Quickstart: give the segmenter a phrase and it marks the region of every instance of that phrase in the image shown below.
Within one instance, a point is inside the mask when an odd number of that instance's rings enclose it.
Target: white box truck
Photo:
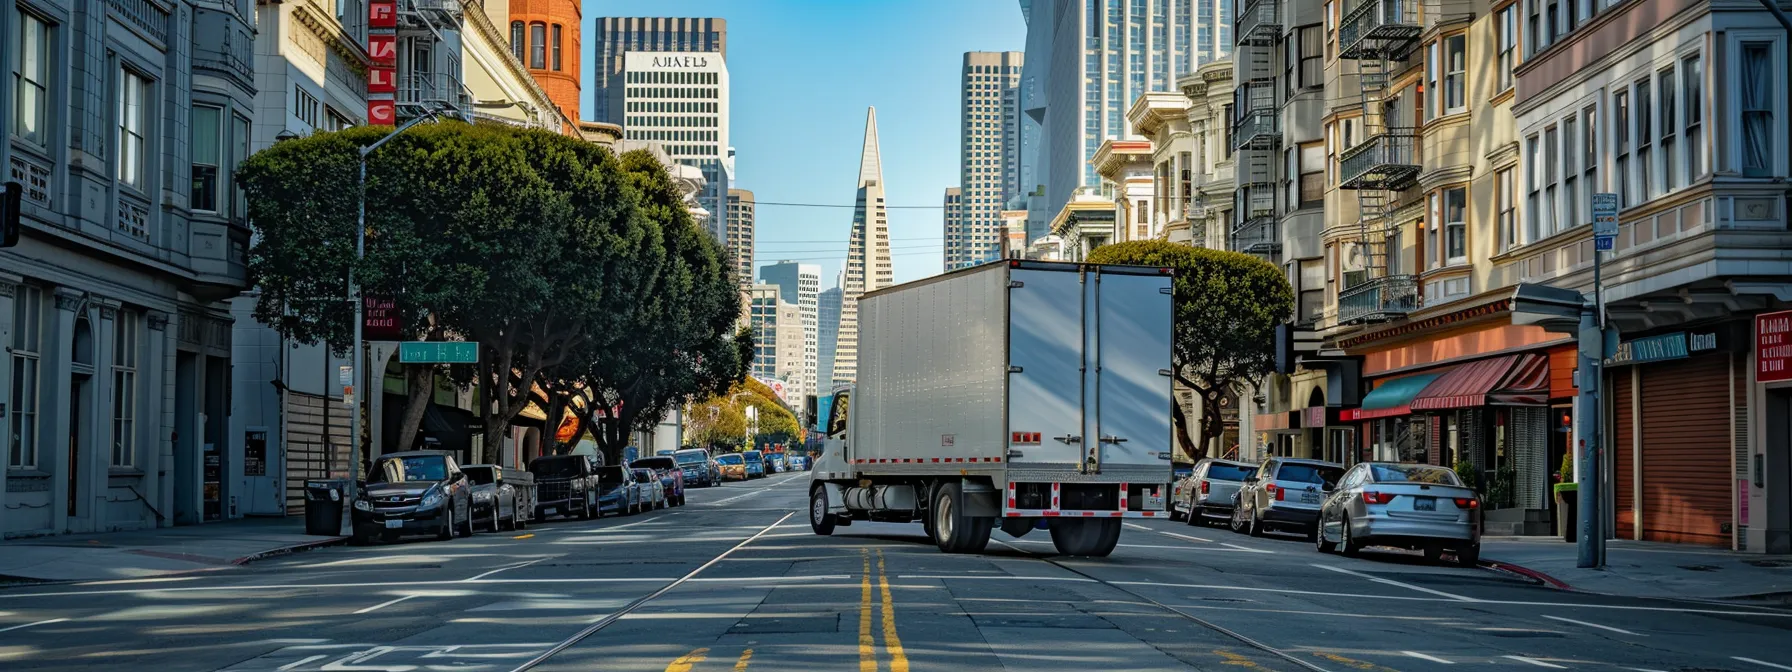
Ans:
[[[858,378],[835,389],[825,422],[823,452],[812,471],[809,516],[814,532],[824,535],[855,521],[920,522],[943,552],[981,552],[995,527],[1015,537],[1046,528],[1060,554],[1106,556],[1116,546],[1123,518],[1164,517],[1171,472],[1172,273],[1170,269],[1005,260],[867,293],[858,301]]]

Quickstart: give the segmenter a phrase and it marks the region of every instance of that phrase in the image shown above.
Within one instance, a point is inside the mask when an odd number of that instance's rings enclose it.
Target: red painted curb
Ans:
[[[1488,561],[1484,560],[1479,563],[1481,567],[1499,571],[1504,571],[1537,581],[1556,589],[1563,590],[1576,590],[1569,584],[1543,572],[1517,565],[1498,561]]]

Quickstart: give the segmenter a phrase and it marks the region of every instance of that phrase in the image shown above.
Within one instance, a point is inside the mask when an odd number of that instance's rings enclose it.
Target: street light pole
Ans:
[[[355,268],[365,256],[367,160],[370,154],[401,133],[423,122],[435,119],[451,110],[437,109],[425,113],[403,124],[371,144],[359,149],[358,200],[355,265],[351,265],[348,274],[348,290],[353,309],[352,381],[362,388],[360,394],[354,395],[350,404],[351,423],[349,496],[351,500],[359,495],[363,398],[366,393],[364,363],[363,320],[364,303],[355,276]]]

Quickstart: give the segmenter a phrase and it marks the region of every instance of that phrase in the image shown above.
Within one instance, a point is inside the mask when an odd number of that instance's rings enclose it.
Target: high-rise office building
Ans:
[[[756,213],[754,195],[751,191],[740,189],[728,189],[727,194],[727,206],[723,241],[730,266],[734,271],[741,287],[745,288],[753,284],[754,244]]]
[[[767,379],[776,379],[785,383],[787,398],[800,399],[790,393],[802,394],[792,388],[801,386],[793,381],[800,380],[804,361],[804,330],[800,308],[781,299],[779,286],[766,284],[753,284],[746,289],[749,300],[749,321],[755,342],[755,356],[751,366],[752,375]]]
[[[961,187],[950,187],[945,190],[943,198],[943,223],[944,257],[943,270],[950,271],[965,266],[966,251],[959,243],[963,240],[965,221]]]
[[[719,19],[623,18],[603,17],[597,19],[595,47],[597,72],[593,88],[594,120],[622,125],[627,139],[658,142],[676,163],[700,167],[707,183],[699,202],[711,213],[710,232],[720,242],[727,242],[727,192],[733,181],[733,158],[729,140],[729,79],[725,61],[726,23]]]
[[[761,283],[778,287],[781,301],[797,305],[802,321],[803,339],[801,378],[785,381],[797,390],[795,396],[817,393],[818,387],[819,341],[819,286],[820,266],[813,264],[804,264],[788,260],[760,268]]]
[[[580,120],[581,88],[581,0],[509,0],[510,40],[514,53],[567,119]]]
[[[1022,60],[1022,52],[966,52],[961,69],[961,211],[959,223],[947,222],[944,242],[947,272],[999,257],[1002,225],[1000,213],[1006,201],[1020,190],[1020,140],[1018,116]]]
[[[837,276],[835,286],[819,293],[817,312],[818,319],[817,338],[818,342],[817,391],[818,396],[830,393],[834,378],[834,367],[842,304],[843,287],[841,278]]]
[[[841,315],[837,341],[833,376],[836,381],[851,381],[855,379],[858,336],[857,301],[862,294],[891,285],[893,281],[885,197],[877,132],[875,108],[868,111],[857,184],[854,218],[850,234],[848,259],[844,275]]]
[[[1235,0],[1177,0],[1187,18],[1185,25],[1191,26],[1193,30],[1181,30],[1177,32],[1178,46],[1184,53],[1186,60],[1181,72],[1185,74],[1195,72],[1201,65],[1228,58],[1232,52],[1234,44],[1233,25],[1233,7]],[[1193,43],[1188,42],[1192,33]]]

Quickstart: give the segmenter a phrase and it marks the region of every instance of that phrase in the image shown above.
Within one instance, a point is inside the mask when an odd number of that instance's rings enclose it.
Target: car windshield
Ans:
[[[539,477],[558,478],[580,475],[579,462],[586,459],[582,456],[574,455],[570,456],[563,456],[538,458],[530,463],[528,470],[533,474]]]
[[[630,466],[638,468],[669,469],[676,468],[676,461],[669,457],[654,457],[635,460]]]
[[[652,471],[648,469],[635,469],[634,474],[637,482],[644,483],[648,483],[654,480],[654,476]]]
[[[674,457],[679,464],[703,464],[707,459],[707,455],[700,451],[675,452]]]
[[[1241,482],[1252,476],[1257,471],[1254,467],[1217,463],[1213,463],[1209,467],[1205,477],[1212,480],[1237,481]]]
[[[720,464],[735,465],[739,465],[743,463],[743,457],[739,454],[727,454],[716,457],[716,461]]]
[[[741,454],[748,460],[763,461],[763,455],[758,451],[747,451]]]
[[[1335,466],[1292,463],[1281,465],[1275,476],[1275,480],[1287,482],[1322,484],[1328,487],[1334,487],[1342,475],[1344,469]]]
[[[607,466],[598,469],[599,483],[605,485],[618,485],[627,482],[626,470],[620,466]]]
[[[1440,485],[1459,486],[1461,482],[1453,471],[1438,466],[1409,464],[1374,464],[1369,467],[1375,482],[1409,482]]]
[[[486,485],[495,483],[497,479],[497,471],[496,467],[474,466],[463,467],[462,471],[466,474],[473,484],[482,485]]]
[[[419,481],[441,481],[446,479],[447,471],[446,459],[438,455],[398,457],[382,459],[370,475],[370,482],[393,483]]]

